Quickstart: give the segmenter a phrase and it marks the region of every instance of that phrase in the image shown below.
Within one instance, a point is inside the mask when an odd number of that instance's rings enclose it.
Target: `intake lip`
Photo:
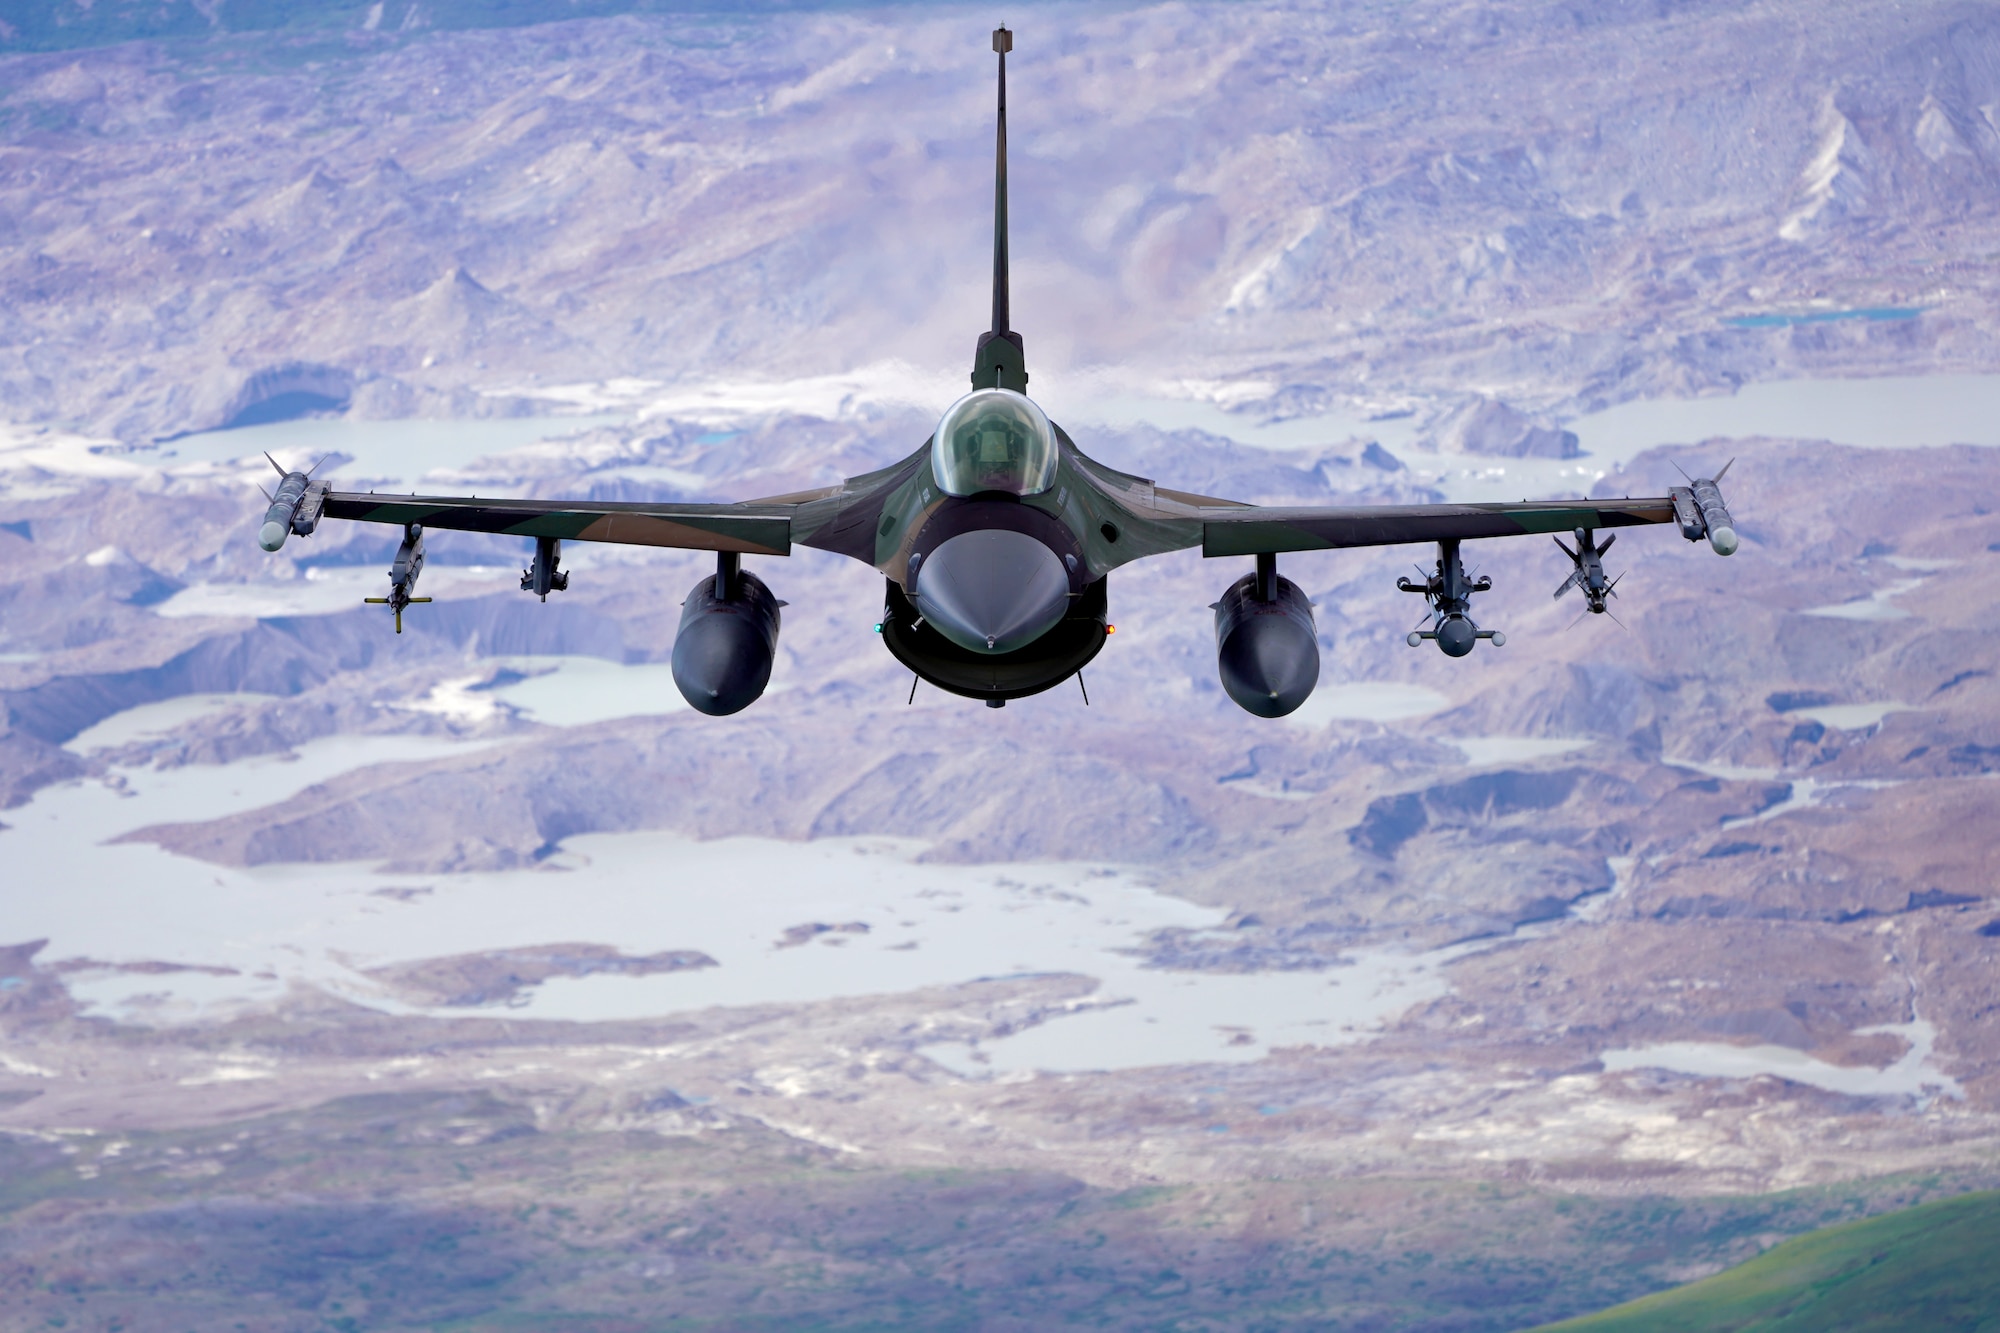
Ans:
[[[1031,644],[1063,618],[1068,606],[1071,578],[1055,551],[1027,534],[1006,529],[974,529],[949,538],[924,557],[916,576],[915,601],[926,622],[956,644],[978,653],[1003,654]]]

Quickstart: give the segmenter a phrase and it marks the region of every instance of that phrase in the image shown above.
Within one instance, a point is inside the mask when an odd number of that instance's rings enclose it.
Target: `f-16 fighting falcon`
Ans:
[[[887,580],[879,633],[890,653],[925,682],[994,707],[1052,688],[1090,664],[1110,633],[1108,575],[1128,561],[1198,546],[1207,557],[1251,558],[1255,564],[1213,603],[1220,680],[1232,699],[1251,714],[1274,719],[1298,709],[1318,683],[1319,656],[1312,602],[1278,570],[1278,556],[1297,552],[1418,542],[1438,544],[1435,570],[1426,582],[1397,585],[1427,599],[1429,628],[1408,636],[1462,658],[1483,638],[1499,648],[1505,635],[1476,625],[1470,603],[1491,581],[1468,579],[1459,554],[1466,540],[1528,534],[1573,534],[1575,572],[1558,593],[1579,586],[1593,612],[1612,594],[1594,535],[1599,529],[1668,522],[1727,557],[1739,540],[1716,479],[1699,479],[1658,498],[1354,507],[1261,507],[1170,489],[1094,462],[1029,397],[1023,337],[1012,328],[1009,302],[1006,65],[1013,33],[994,31],[999,88],[991,328],[977,338],[970,392],[948,407],[929,441],[895,465],[819,490],[738,503],[666,504],[508,500],[343,493],[300,472],[284,473],[259,535],[267,552],[329,518],[403,526],[386,598],[397,624],[415,596],[428,530],[518,534],[536,543],[521,586],[543,598],[568,586],[559,562],[564,540],[713,550],[718,566],[688,593],[672,655],[673,678],[693,707],[714,716],[734,714],[759,698],[769,682],[783,605],[742,556],[787,556],[794,544],[836,552],[873,565]]]

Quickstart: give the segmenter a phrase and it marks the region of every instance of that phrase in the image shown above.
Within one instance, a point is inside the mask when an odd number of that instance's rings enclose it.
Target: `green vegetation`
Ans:
[[[1591,1315],[1548,1326],[1548,1331],[1590,1330],[1608,1333],[1790,1333],[1839,1328],[1844,1333],[1874,1330],[2000,1330],[2000,1190],[1965,1195],[1885,1215],[1819,1230],[1778,1245],[1757,1258],[1709,1278]]]
[[[606,1111],[655,1121],[661,1130],[563,1128],[521,1092],[493,1090],[366,1095],[212,1126],[164,1131],[0,1135],[0,1326],[126,1327],[127,1333],[183,1333],[190,1328],[368,1329],[377,1333],[658,1333],[686,1329],[1057,1328],[1505,1333],[1656,1290],[1675,1273],[1721,1266],[1754,1255],[1763,1239],[1879,1214],[1891,1225],[1977,1203],[1986,1229],[1911,1228],[1915,1250],[1993,1248],[1996,1195],[1964,1196],[1972,1177],[1906,1176],[1742,1198],[1591,1197],[1508,1183],[1412,1179],[1268,1179],[1105,1190],[1058,1170],[912,1169],[826,1151],[717,1106],[657,1108],[637,1091]],[[1976,1328],[1947,1304],[1926,1308],[1913,1328]],[[1888,1211],[1955,1194],[1945,1211]],[[1865,1270],[1823,1269],[1866,1293]],[[1920,1276],[1912,1286],[1961,1290]],[[1631,1327],[1701,1327],[1673,1320]]]

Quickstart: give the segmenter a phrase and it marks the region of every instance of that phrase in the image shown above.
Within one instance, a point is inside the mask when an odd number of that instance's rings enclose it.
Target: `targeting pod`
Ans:
[[[720,553],[716,575],[701,580],[688,594],[670,661],[675,684],[692,707],[713,717],[737,713],[761,697],[771,677],[782,604],[758,577],[740,568],[740,557],[734,553]]]
[[[1292,713],[1304,703],[1316,686],[1320,668],[1319,647],[1311,602],[1293,582],[1276,575],[1275,556],[1259,555],[1257,572],[1235,582],[1214,605],[1218,672],[1226,694],[1243,709],[1259,717],[1276,718]]]
[[[1719,488],[1719,482],[1733,464],[1733,459],[1712,478],[1691,479],[1689,486],[1670,488],[1677,522],[1685,538],[1690,541],[1699,540],[1705,536],[1716,553],[1723,556],[1731,555],[1739,548],[1740,540]]]
[[[288,472],[266,453],[266,457],[281,476],[280,486],[270,495],[271,503],[259,532],[259,545],[268,552],[277,552],[290,535],[310,536],[316,526],[328,487],[326,482],[313,483],[308,472]]]

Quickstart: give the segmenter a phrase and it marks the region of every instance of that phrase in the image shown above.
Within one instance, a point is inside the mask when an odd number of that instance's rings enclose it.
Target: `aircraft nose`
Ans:
[[[1028,535],[1008,530],[984,529],[961,533],[940,544],[922,562],[916,579],[916,602],[926,621],[954,642],[976,652],[1007,653],[1031,643],[1056,624],[1068,609],[1069,579],[1063,564],[1047,546]]]

